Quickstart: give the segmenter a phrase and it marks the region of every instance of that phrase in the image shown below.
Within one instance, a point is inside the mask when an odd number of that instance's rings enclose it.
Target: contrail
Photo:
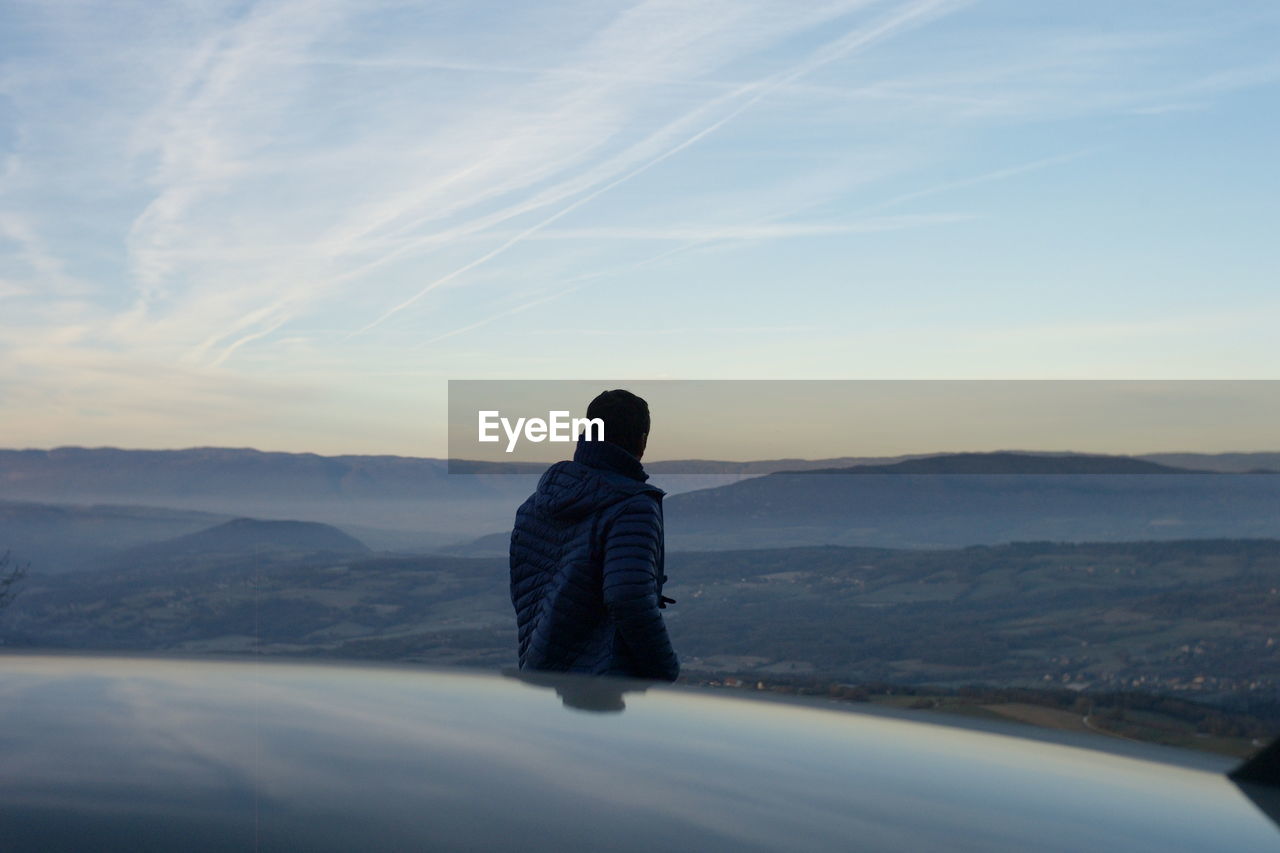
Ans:
[[[496,320],[506,317],[569,294],[582,288],[590,281],[641,269],[666,258],[703,244],[707,240],[700,240],[670,249],[638,262],[621,267],[573,277],[561,283],[577,283],[572,286],[471,323],[433,337],[413,348],[418,349],[448,338],[476,329]]]
[[[720,100],[728,100],[755,90],[753,94],[724,116],[666,151],[598,188],[543,220],[510,238],[491,251],[436,279],[405,300],[389,309],[377,318],[346,336],[345,340],[366,333],[420,300],[432,291],[496,257],[532,235],[603,194],[672,157],[714,132],[754,105],[777,88],[921,18],[940,12],[945,6],[956,5],[948,0],[925,0],[912,4],[898,14],[890,16],[869,29],[855,31],[817,51],[807,60],[785,71],[744,86]]]

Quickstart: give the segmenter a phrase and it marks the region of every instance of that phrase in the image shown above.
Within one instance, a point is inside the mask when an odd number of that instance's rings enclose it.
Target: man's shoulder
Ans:
[[[656,525],[660,530],[662,522],[662,515],[660,507],[661,492],[637,491],[620,500],[602,511],[602,518],[608,527],[615,527],[618,523],[629,524],[641,523]]]
[[[648,488],[634,491],[621,498],[612,508],[620,510],[629,509],[634,511],[638,509],[651,510],[656,510],[660,504],[663,494],[660,490]]]

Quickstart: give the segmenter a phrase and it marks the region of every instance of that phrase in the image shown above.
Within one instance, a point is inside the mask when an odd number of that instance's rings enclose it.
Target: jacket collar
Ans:
[[[580,437],[574,455],[574,461],[591,468],[621,474],[631,479],[641,482],[648,480],[648,475],[644,470],[640,460],[617,445],[607,441],[588,441]]]

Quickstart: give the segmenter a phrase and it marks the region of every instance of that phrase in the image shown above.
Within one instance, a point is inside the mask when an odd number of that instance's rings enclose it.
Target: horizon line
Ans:
[[[942,450],[876,454],[851,454],[813,457],[799,456],[760,457],[741,459],[686,457],[643,460],[645,465],[702,463],[743,464],[774,462],[824,462],[851,459],[897,459],[945,456],[1004,454],[1133,458],[1162,455],[1218,456],[1280,454],[1280,450],[1161,450],[1134,452],[1112,452],[1051,449],[1002,448],[993,450]],[[52,453],[60,451],[83,451],[87,452],[110,451],[125,453],[181,453],[201,451],[215,451],[253,453],[265,455],[314,456],[322,458],[385,458],[493,465],[550,465],[562,460],[491,460],[444,456],[409,455],[398,453],[325,453],[303,450],[265,450],[250,446],[197,445],[171,448],[70,445],[59,445],[52,447],[0,447],[0,453]]]

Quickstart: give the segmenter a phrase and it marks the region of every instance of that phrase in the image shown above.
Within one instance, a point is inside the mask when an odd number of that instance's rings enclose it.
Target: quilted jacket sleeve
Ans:
[[[648,495],[629,500],[608,527],[604,544],[603,585],[604,602],[623,640],[634,659],[639,677],[674,681],[679,674],[679,664],[659,608],[658,563],[661,546],[662,522],[658,503]]]

